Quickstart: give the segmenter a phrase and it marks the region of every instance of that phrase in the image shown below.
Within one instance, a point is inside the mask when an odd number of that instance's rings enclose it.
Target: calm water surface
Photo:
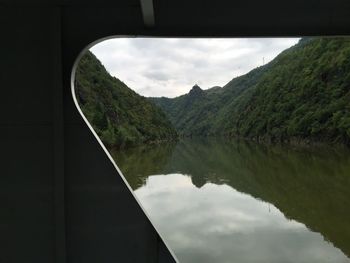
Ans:
[[[227,140],[191,139],[176,143],[136,148],[113,154],[120,168],[154,223],[174,252],[181,263],[196,262],[279,263],[295,262],[299,263],[350,262],[350,154],[348,150],[317,147],[305,149],[276,146],[267,146]]]

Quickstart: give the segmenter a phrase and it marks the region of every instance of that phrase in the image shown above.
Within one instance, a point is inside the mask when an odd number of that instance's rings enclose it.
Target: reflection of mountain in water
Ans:
[[[147,145],[141,146],[134,148],[129,148],[122,151],[116,151],[111,153],[114,159],[123,173],[131,187],[135,190],[143,185],[149,175],[160,174],[165,173],[165,166],[169,163],[175,147],[176,142],[164,144],[156,145]]]
[[[140,187],[147,179],[148,175],[175,173],[187,174],[191,176],[193,184],[200,187],[209,182],[217,184],[227,184],[240,191],[273,204],[284,213],[287,218],[294,219],[305,224],[310,229],[319,233],[350,257],[350,153],[344,149],[338,151],[321,148],[310,150],[302,150],[273,146],[266,146],[233,141],[211,140],[188,140],[173,144],[161,145],[150,147],[132,149],[114,157],[133,189]]]

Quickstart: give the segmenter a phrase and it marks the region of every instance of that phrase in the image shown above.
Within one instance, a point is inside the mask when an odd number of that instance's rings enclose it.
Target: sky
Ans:
[[[214,86],[223,86],[232,79],[246,73],[255,68],[267,63],[277,56],[280,52],[292,46],[298,42],[299,38],[251,38],[247,39],[231,38],[212,39],[186,38],[115,38],[100,42],[90,49],[104,65],[109,73],[122,81],[138,93],[147,97],[159,97],[163,96],[172,98],[187,93],[196,84],[205,90]]]

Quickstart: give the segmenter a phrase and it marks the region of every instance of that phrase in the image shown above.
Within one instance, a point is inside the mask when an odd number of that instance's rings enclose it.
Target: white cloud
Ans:
[[[239,39],[235,38],[229,39],[167,38],[117,38],[103,41],[90,49],[100,60],[111,74],[123,81],[131,88],[140,94],[146,96],[159,96],[174,97],[187,93],[196,82],[204,89],[216,86],[223,86],[233,78],[244,74],[257,67],[262,65],[264,57],[265,64],[270,61],[285,49],[297,43],[298,38],[261,38]]]

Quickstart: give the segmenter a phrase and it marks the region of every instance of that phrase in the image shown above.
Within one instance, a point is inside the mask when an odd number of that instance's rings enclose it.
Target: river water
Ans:
[[[316,146],[312,147],[271,146],[232,140],[216,139],[188,139],[177,142],[152,146],[141,146],[112,154],[118,165],[154,224],[181,263],[193,262],[238,263],[292,263],[350,262],[350,152],[346,149]]]

